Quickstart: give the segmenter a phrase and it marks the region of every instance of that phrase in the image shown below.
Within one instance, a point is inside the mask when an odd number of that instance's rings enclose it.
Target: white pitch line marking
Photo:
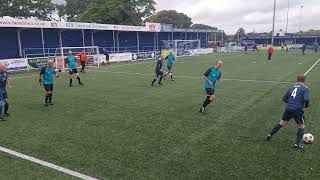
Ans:
[[[247,82],[253,82],[264,83],[281,84],[292,84],[289,82],[276,81],[260,80],[243,79],[242,79],[227,78],[222,80],[228,81],[232,81]],[[139,73],[123,72],[106,71],[93,71],[96,72],[105,73],[118,74],[122,74],[135,75],[150,76],[154,76],[154,74],[145,74]],[[186,76],[176,76],[174,77],[181,78],[198,79],[202,79],[202,77]]]
[[[313,64],[309,70],[303,75],[306,76],[307,76],[319,62],[320,61],[320,57],[315,63],[316,64]]]
[[[37,164],[53,169],[69,175],[75,177],[85,180],[98,180],[97,178],[91,177],[80,173],[63,167],[47,162],[21,153],[5,148],[0,146],[0,151],[11,155],[25,160],[30,161]]]

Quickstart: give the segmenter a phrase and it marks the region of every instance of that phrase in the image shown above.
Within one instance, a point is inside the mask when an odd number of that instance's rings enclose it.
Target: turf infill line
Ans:
[[[11,155],[25,160],[30,161],[37,164],[53,169],[69,175],[80,179],[87,180],[98,180],[97,178],[91,177],[69,169],[56,165],[52,163],[47,162],[33,157],[5,148],[0,146],[0,151]]]

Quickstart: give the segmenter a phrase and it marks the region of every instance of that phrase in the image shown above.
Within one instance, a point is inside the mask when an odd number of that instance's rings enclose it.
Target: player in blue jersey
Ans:
[[[9,101],[7,91],[7,85],[10,89],[11,88],[10,81],[9,81],[7,72],[6,67],[4,64],[0,64],[0,119],[4,120],[4,116],[7,117],[11,115],[8,113],[9,107]],[[4,105],[4,114],[2,114],[3,108]]]
[[[69,71],[70,79],[70,81],[69,86],[72,87],[72,82],[74,77],[76,76],[78,80],[79,85],[83,85],[83,84],[80,79],[79,74],[77,70],[77,65],[76,58],[72,53],[72,51],[69,51],[68,53],[68,57],[66,59],[66,65]]]
[[[215,67],[210,68],[205,72],[203,77],[204,81],[204,87],[206,91],[207,96],[201,108],[200,109],[200,113],[204,113],[206,111],[206,107],[213,101],[214,101],[216,97],[215,94],[215,90],[216,82],[222,82],[221,77],[221,68],[223,64],[223,61],[219,60],[216,65]]]
[[[300,149],[304,148],[302,144],[301,143],[304,133],[305,124],[304,121],[304,108],[308,108],[309,106],[309,90],[307,86],[305,85],[306,77],[304,76],[299,76],[298,75],[296,84],[290,87],[283,98],[283,100],[286,104],[286,108],[281,121],[275,126],[273,128],[271,132],[267,137],[267,141],[270,141],[273,135],[275,134],[293,118],[296,122],[298,125],[298,129],[296,137],[296,141],[294,145],[294,148]]]
[[[155,71],[155,76],[154,80],[153,80],[151,85],[154,86],[154,84],[157,80],[159,77],[159,81],[158,84],[161,85],[163,84],[161,82],[163,78],[162,65],[163,67],[163,59],[161,56],[157,61]]]
[[[53,67],[54,63],[52,60],[49,60],[47,65],[43,67],[42,68],[39,75],[39,82],[41,86],[42,84],[46,92],[45,101],[45,106],[52,105],[53,105],[52,99],[53,97],[53,92],[54,76],[58,79],[60,79],[59,74],[58,76],[57,70]]]
[[[172,81],[174,80],[173,75],[173,69],[172,71],[173,67],[173,63],[176,59],[172,51],[170,51],[170,54],[165,58],[167,66],[168,72],[165,73],[164,77],[166,80],[166,76],[169,74]]]

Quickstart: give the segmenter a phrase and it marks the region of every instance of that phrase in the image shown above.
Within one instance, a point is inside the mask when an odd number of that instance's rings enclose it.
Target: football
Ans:
[[[312,134],[308,133],[309,134],[304,134],[303,139],[304,142],[308,144],[312,143],[314,140],[314,136]]]

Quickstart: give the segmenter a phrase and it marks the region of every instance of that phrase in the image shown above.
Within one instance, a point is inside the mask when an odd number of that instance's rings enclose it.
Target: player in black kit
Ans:
[[[151,85],[154,86],[154,84],[157,80],[159,77],[159,81],[158,84],[161,85],[163,84],[161,82],[163,78],[162,65],[163,67],[163,59],[161,56],[157,61],[155,71],[155,75],[156,73],[154,80],[153,80]]]

